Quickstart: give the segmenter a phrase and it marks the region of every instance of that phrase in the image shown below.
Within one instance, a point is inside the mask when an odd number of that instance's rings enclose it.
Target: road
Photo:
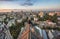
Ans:
[[[37,26],[35,26],[34,31],[36,28],[37,31],[32,32],[32,27],[31,26],[27,26],[26,30],[25,28],[24,31],[20,34],[19,35],[17,39],[43,39],[41,38],[45,39],[49,39],[47,37],[46,31],[44,30],[43,30]],[[37,32],[38,30],[38,34]]]

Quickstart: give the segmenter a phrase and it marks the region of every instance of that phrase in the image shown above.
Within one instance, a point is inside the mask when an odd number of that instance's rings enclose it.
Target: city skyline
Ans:
[[[60,0],[0,0],[0,9],[60,9]],[[28,3],[27,4],[27,2],[28,2]],[[30,3],[31,3],[31,4],[30,5]]]

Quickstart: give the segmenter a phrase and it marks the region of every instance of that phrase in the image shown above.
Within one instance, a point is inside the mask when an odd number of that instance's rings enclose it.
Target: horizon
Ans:
[[[40,11],[59,11],[60,13],[60,9],[0,9],[0,12],[11,12],[12,11],[17,12],[18,10],[18,12],[22,10],[25,11],[37,10]]]

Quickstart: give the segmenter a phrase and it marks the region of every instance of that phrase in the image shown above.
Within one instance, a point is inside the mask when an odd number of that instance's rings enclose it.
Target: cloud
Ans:
[[[14,0],[0,0],[1,1],[16,1]]]
[[[27,0],[20,5],[25,6],[27,6],[25,5],[30,6],[34,4],[34,2],[33,4],[31,0]]]
[[[33,3],[24,3],[20,5],[25,6],[27,6],[25,5],[29,6],[33,5]]]

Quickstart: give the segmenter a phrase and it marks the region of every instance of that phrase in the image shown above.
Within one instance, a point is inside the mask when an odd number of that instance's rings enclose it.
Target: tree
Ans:
[[[57,15],[56,13],[53,17],[52,15],[52,22],[58,23],[57,22]]]
[[[44,21],[48,20],[49,16],[47,13],[44,15]]]
[[[26,19],[24,20],[20,23],[18,23],[15,19],[15,26],[13,23],[12,26],[8,29],[10,29],[11,35],[12,35],[14,39],[18,39],[17,38],[21,30],[21,27],[24,27],[24,22],[26,22],[28,20]]]

